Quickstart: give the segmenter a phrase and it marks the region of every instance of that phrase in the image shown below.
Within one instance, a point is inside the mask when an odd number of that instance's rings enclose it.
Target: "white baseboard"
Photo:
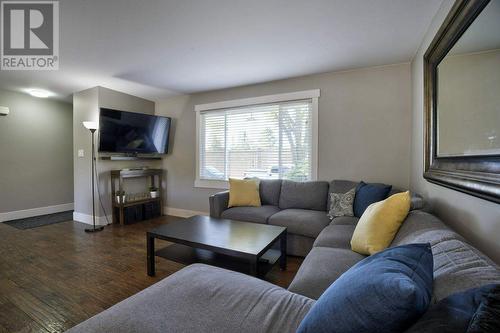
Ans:
[[[164,214],[173,216],[186,218],[197,215],[209,215],[209,213],[207,212],[196,211],[183,209],[171,207],[164,207]]]
[[[73,220],[79,222],[91,225],[93,225],[93,219],[92,215],[75,212],[73,214]],[[108,225],[108,223],[105,216],[96,216],[96,225]],[[108,216],[109,222],[111,225],[112,221],[112,217]]]
[[[2,222],[19,219],[32,217],[37,216],[57,213],[67,211],[74,210],[74,202],[65,204],[50,206],[36,208],[23,210],[14,211],[10,212],[0,213],[0,222]]]

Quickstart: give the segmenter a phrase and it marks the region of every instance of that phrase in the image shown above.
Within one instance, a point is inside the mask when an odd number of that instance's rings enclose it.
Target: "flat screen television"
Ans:
[[[99,152],[110,153],[120,153],[133,155],[144,154],[167,154],[168,152],[171,117],[156,116],[138,113],[115,110],[101,107],[99,121]]]

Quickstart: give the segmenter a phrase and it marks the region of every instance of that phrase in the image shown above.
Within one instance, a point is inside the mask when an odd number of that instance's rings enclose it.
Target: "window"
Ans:
[[[317,101],[319,90],[260,97],[259,98],[200,105],[196,106],[197,114],[198,141],[197,158],[197,178],[195,186],[205,187],[226,188],[228,178],[257,177],[263,179],[288,179],[300,181],[316,179],[317,119]]]

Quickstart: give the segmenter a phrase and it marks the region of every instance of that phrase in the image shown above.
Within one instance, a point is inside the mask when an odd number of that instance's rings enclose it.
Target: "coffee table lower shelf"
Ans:
[[[159,250],[155,251],[155,255],[163,258],[187,265],[195,263],[202,263],[227,269],[247,274],[251,274],[250,270],[248,260],[243,259],[235,256],[231,256],[217,253],[207,250],[194,248],[192,247],[180,244],[173,244]],[[280,250],[270,249],[261,256],[257,266],[257,275],[262,277],[270,271],[275,264],[279,261],[281,254]]]

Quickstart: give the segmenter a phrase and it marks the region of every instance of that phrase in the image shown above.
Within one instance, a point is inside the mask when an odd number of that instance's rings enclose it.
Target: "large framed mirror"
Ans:
[[[424,177],[429,181],[477,196],[491,201],[500,202],[500,0],[457,0],[435,37],[424,56],[425,153]]]

